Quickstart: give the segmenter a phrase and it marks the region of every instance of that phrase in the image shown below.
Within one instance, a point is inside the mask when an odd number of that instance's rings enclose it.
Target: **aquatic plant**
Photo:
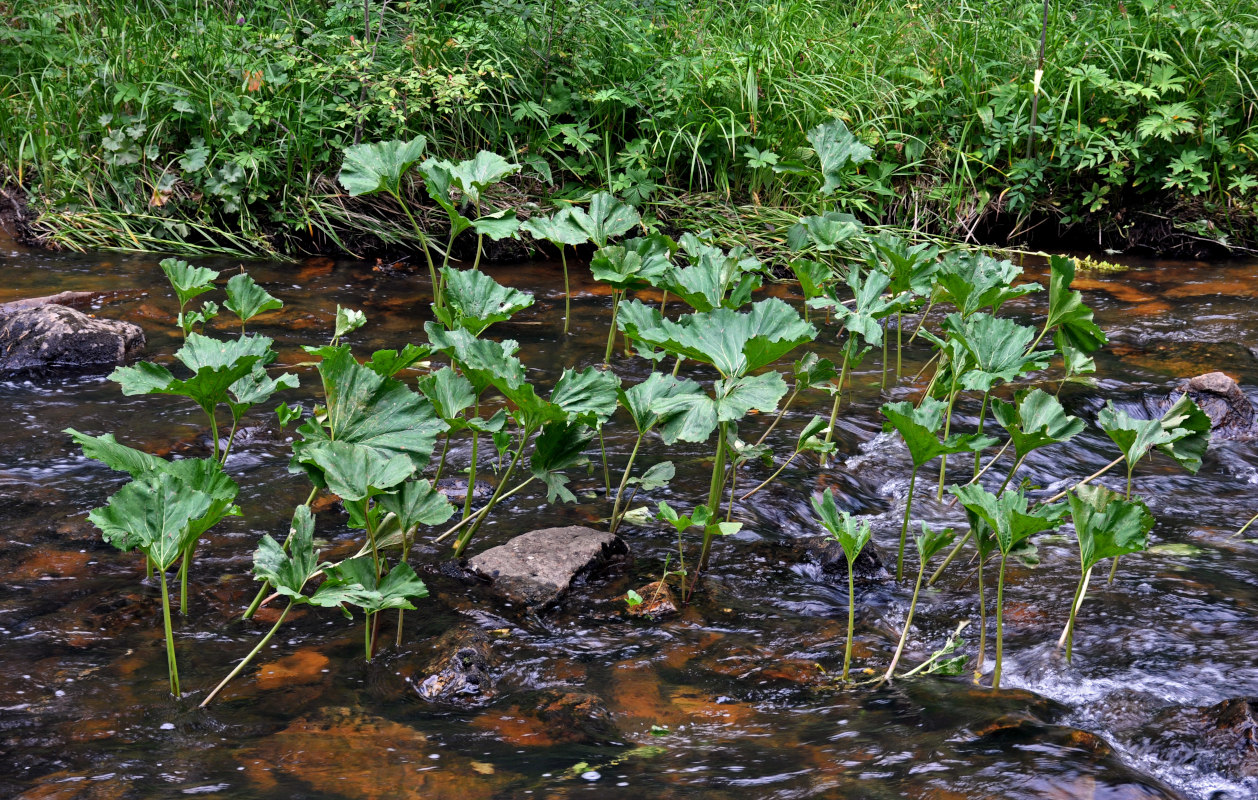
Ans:
[[[569,331],[571,314],[571,292],[566,254],[566,246],[574,247],[585,243],[590,239],[584,229],[573,222],[571,209],[565,207],[549,216],[533,216],[521,223],[520,228],[535,239],[546,241],[559,249],[564,282],[565,305],[563,333],[567,335]]]
[[[923,522],[922,533],[914,537],[919,560],[917,576],[909,608],[897,647],[890,663],[882,679],[884,682],[892,679],[905,647],[922,584],[923,575],[930,559],[952,541],[955,535],[953,529],[932,530]]]
[[[847,511],[839,512],[835,503],[832,489],[827,488],[819,500],[815,495],[810,500],[819,521],[843,550],[848,574],[848,610],[847,631],[841,680],[847,681],[851,662],[855,621],[855,597],[854,564],[860,553],[872,538],[871,526],[867,520],[856,520]]]

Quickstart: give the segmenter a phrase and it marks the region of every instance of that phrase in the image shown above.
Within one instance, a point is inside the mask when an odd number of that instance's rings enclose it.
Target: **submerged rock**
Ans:
[[[536,608],[546,607],[558,601],[578,577],[622,563],[628,559],[628,546],[617,535],[579,526],[535,530],[516,537],[504,544],[485,551],[469,560],[468,564],[474,573],[489,580],[496,591],[509,599]]]
[[[847,557],[838,541],[828,537],[816,537],[806,542],[806,552],[809,558],[818,564],[824,574],[845,583],[847,579]],[[854,580],[859,583],[877,583],[891,580],[891,574],[886,565],[888,563],[871,539],[859,553],[853,566]]]
[[[1141,748],[1180,769],[1205,774],[1215,773],[1250,785],[1258,775],[1258,697],[1228,699],[1209,707],[1179,707],[1163,712],[1146,727]]]
[[[629,615],[658,619],[678,614],[678,605],[671,589],[664,581],[657,581],[643,586],[635,590],[642,599],[641,603],[627,608]]]
[[[1248,440],[1258,436],[1258,427],[1255,410],[1252,403],[1234,380],[1222,372],[1212,372],[1194,377],[1176,387],[1168,399],[1168,406],[1178,400],[1183,394],[1187,394],[1211,419],[1214,437],[1229,440]]]
[[[427,668],[410,679],[420,697],[433,702],[444,702],[465,705],[481,705],[495,697],[495,683],[491,672],[494,656],[490,641],[484,632],[475,628],[454,628],[443,634],[432,646],[436,656]]]
[[[145,347],[145,338],[142,330],[134,324],[113,320],[94,318],[68,307],[52,304],[45,304],[0,314],[0,372],[58,369],[85,370],[108,370],[137,356]]]
[[[618,732],[610,714],[597,696],[585,692],[542,690],[526,692],[512,697],[509,705],[495,707],[472,721],[472,726],[493,732],[499,740],[518,746],[548,747],[560,744],[602,744],[617,741]]]

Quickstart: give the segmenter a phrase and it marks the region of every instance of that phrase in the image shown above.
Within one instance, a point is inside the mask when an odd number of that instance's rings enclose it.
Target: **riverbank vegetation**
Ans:
[[[101,0],[50,3],[18,0],[0,6],[0,180],[27,190],[29,233],[57,246],[255,254],[416,247],[420,239],[389,196],[350,200],[335,182],[344,146],[425,135],[434,151],[456,161],[482,149],[509,154],[523,169],[484,200],[487,208],[544,209],[609,189],[666,230],[714,228],[766,252],[780,247],[797,212],[816,209],[820,184],[799,167],[814,156],[806,132],[829,119],[842,119],[870,156],[831,187],[830,208],[917,235],[1003,242],[1067,235],[1101,245],[1166,247],[1256,241],[1258,13],[1239,0],[1050,4],[1043,80],[1036,80],[1043,7],[1039,2],[1014,2],[998,8],[967,3],[671,2],[516,0],[423,3],[346,0],[272,0],[248,4]],[[414,201],[422,237],[441,241],[448,223],[438,205]],[[408,202],[425,197],[419,187],[406,185]]]

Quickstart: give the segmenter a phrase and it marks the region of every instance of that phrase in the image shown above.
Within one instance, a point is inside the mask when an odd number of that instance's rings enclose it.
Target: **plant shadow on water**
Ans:
[[[1098,572],[1076,626],[1070,665],[1054,647],[1079,580],[1079,554],[1071,535],[1039,539],[1039,567],[1010,558],[1005,572],[1003,677],[1000,690],[974,686],[969,677],[928,676],[879,686],[840,687],[849,611],[847,573],[826,574],[805,556],[805,543],[822,535],[809,501],[830,488],[838,507],[868,521],[892,571],[904,515],[911,455],[895,433],[882,433],[881,403],[916,398],[925,381],[879,393],[880,361],[854,365],[827,469],[812,456],[791,462],[774,484],[732,511],[742,528],[715,547],[700,590],[675,617],[647,622],[624,614],[625,591],[656,579],[677,538],[663,524],[621,526],[634,554],[628,573],[590,580],[556,610],[540,616],[495,600],[482,588],[436,570],[448,550],[419,536],[413,556],[431,595],[406,614],[406,640],[363,661],[362,621],[298,606],[252,664],[205,712],[194,705],[275,623],[282,608],[264,607],[253,621],[238,619],[254,593],[248,556],[263,534],[282,534],[310,486],[287,470],[290,436],[270,420],[243,427],[225,463],[249,517],[226,519],[204,537],[189,578],[196,603],[172,621],[186,700],[168,697],[159,586],[135,559],[104,545],[84,514],[118,490],[124,480],[69,448],[61,430],[112,431],[123,441],[159,455],[211,456],[214,443],[189,411],[166,398],[120,396],[115,385],[96,376],[5,379],[0,395],[12,423],[0,429],[0,634],[7,645],[0,659],[0,793],[17,798],[148,798],[190,793],[223,798],[566,797],[592,792],[618,797],[1233,798],[1252,796],[1240,754],[1194,751],[1187,743],[1219,702],[1258,694],[1258,561],[1251,543],[1230,536],[1254,511],[1254,444],[1216,441],[1196,476],[1163,461],[1140,462],[1134,480],[1157,520],[1150,553],[1125,558],[1112,585]],[[1254,341],[1258,323],[1243,287],[1258,266],[1138,264],[1126,273],[1095,281],[1087,297],[1114,346],[1099,352],[1096,383],[1067,383],[1059,394],[1065,410],[1090,422],[1069,448],[1030,451],[1020,471],[1042,500],[1111,462],[1114,444],[1094,424],[1106,401],[1136,417],[1149,394],[1165,395],[1179,378],[1225,368],[1244,386],[1258,385],[1258,362],[1224,345]],[[249,274],[287,303],[283,315],[262,313],[249,326],[274,339],[278,365],[302,373],[304,387],[284,400],[310,404],[306,346],[326,337],[339,305],[365,310],[369,323],[345,338],[359,354],[423,339],[428,293],[419,278],[374,273],[359,264],[318,259],[296,265],[252,265]],[[563,369],[602,363],[611,303],[582,268],[570,261],[571,336],[559,335],[566,294],[557,264],[482,268],[502,284],[535,292],[535,304],[494,328],[494,338],[514,338],[535,385],[553,387]],[[66,290],[144,292],[104,298],[96,313],[144,322],[154,359],[165,364],[181,341],[168,334],[179,307],[153,259],[25,253],[0,257],[14,298]],[[598,468],[570,473],[576,504],[544,505],[545,485],[506,498],[477,534],[474,552],[536,527],[598,523],[609,514]],[[887,581],[857,586],[852,672],[861,681],[881,675],[897,646],[914,586]],[[494,686],[467,702],[429,703],[416,693],[445,631],[467,628],[487,635]],[[971,566],[920,590],[903,664],[921,663],[974,613]],[[637,464],[673,461],[678,477],[650,497],[680,506],[710,489],[712,445],[644,438]],[[963,507],[935,497],[934,463],[923,468],[912,507],[913,522],[966,530]],[[338,506],[316,508],[315,541],[327,561],[351,557],[359,550]],[[781,423],[793,431],[832,408],[828,393],[806,389]],[[983,412],[974,394],[956,399],[953,431],[973,432]],[[621,425],[605,432],[611,462],[628,460],[638,432]],[[904,339],[903,374],[915,375],[932,355],[926,341]],[[1036,296],[1011,300],[1005,312],[1026,321],[1043,309]],[[642,381],[651,366],[612,354],[621,378]],[[838,365],[845,343],[823,336],[814,349]],[[968,471],[968,455],[949,459],[949,475]],[[449,457],[466,463],[468,444],[456,441]],[[1124,475],[1103,482],[1122,493]],[[973,652],[974,625],[962,634]]]

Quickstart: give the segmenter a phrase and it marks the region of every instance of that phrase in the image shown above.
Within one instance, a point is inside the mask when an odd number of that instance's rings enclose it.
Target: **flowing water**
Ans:
[[[516,798],[619,797],[792,798],[1247,798],[1257,794],[1253,733],[1219,731],[1209,705],[1258,694],[1258,547],[1231,534],[1258,508],[1255,444],[1218,441],[1194,477],[1157,458],[1140,466],[1134,483],[1158,517],[1153,552],[1125,558],[1112,586],[1098,580],[1082,610],[1071,666],[1053,650],[1079,573],[1071,539],[1044,537],[1038,566],[1011,568],[1007,590],[1006,671],[1001,691],[974,686],[970,676],[906,679],[888,687],[838,688],[846,620],[846,586],[810,563],[800,543],[819,533],[807,504],[810,494],[832,486],[844,507],[873,518],[876,539],[892,557],[909,472],[905,449],[880,431],[879,403],[917,397],[926,348],[908,349],[901,388],[878,394],[878,358],[866,360],[840,424],[840,458],[827,469],[798,458],[777,483],[734,511],[744,530],[716,544],[707,588],[680,616],[654,622],[625,615],[623,593],[657,578],[675,539],[652,526],[623,529],[634,556],[629,571],[581,585],[559,610],[532,616],[440,572],[443,546],[421,545],[414,560],[433,593],[406,617],[405,644],[364,663],[360,623],[317,608],[296,613],[257,660],[207,712],[195,703],[268,629],[274,611],[245,624],[237,617],[256,589],[249,577],[250,555],[262,533],[281,534],[306,487],[287,472],[287,437],[268,412],[255,414],[228,462],[247,516],[225,521],[204,540],[193,573],[192,609],[175,623],[185,700],[168,696],[158,594],[136,557],[105,546],[84,516],[121,485],[121,477],[82,456],[61,431],[70,426],[165,454],[205,454],[209,441],[197,409],[173,397],[126,398],[103,376],[4,379],[0,392],[0,796],[28,798]],[[1077,282],[1111,338],[1094,381],[1063,386],[1064,405],[1091,422],[1106,398],[1137,415],[1185,376],[1223,369],[1247,386],[1258,386],[1256,264],[1149,263],[1115,274],[1086,274]],[[428,299],[426,280],[353,262],[314,259],[299,264],[251,264],[250,273],[288,304],[259,325],[308,385],[289,399],[310,399],[313,382],[300,347],[326,339],[337,303],[365,310],[370,323],[351,337],[360,354],[421,339]],[[34,253],[0,241],[0,301],[70,289],[107,292],[95,313],[136,322],[147,330],[150,358],[170,360],[174,303],[153,257]],[[578,273],[572,336],[560,337],[561,284],[554,264],[490,268],[499,281],[536,292],[537,305],[490,333],[517,339],[534,380],[547,385],[565,367],[599,363],[609,315],[609,297]],[[431,705],[415,692],[436,638],[451,627],[480,627],[492,638],[495,697],[480,705]],[[600,471],[574,476],[579,504],[555,507],[526,492],[503,504],[472,546],[473,552],[535,527],[597,522],[607,514]],[[973,568],[960,564],[922,598],[904,664],[921,663],[963,619],[970,653],[977,643]],[[880,672],[888,664],[912,588],[885,582],[859,588],[855,668]],[[1116,451],[1092,425],[1072,445],[1038,452],[1023,469],[1040,498],[1103,466]],[[708,447],[654,443],[639,464],[670,458],[679,479],[648,499],[689,507],[707,496]],[[316,532],[331,559],[357,547],[338,507],[323,507]],[[815,395],[791,410],[774,441],[785,451],[808,416],[828,410],[828,398]],[[942,525],[962,519],[924,487],[913,517]],[[609,427],[608,455],[621,464],[631,446],[624,424]],[[646,361],[617,356],[614,369],[630,381],[647,375]],[[1007,311],[1029,323],[1042,306],[1034,294]],[[823,325],[818,351],[833,358],[837,337]],[[975,424],[976,404],[961,404],[961,428]],[[748,488],[768,474],[758,465],[738,480]]]

